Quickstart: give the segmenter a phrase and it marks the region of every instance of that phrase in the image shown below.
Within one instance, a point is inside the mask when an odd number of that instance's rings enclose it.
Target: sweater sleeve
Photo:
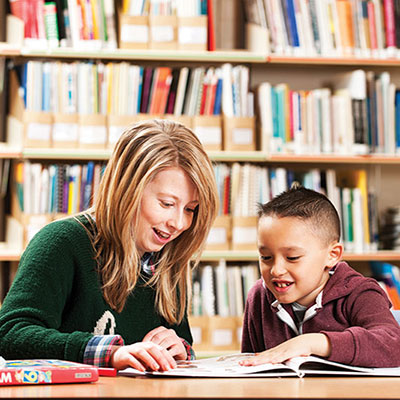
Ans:
[[[54,358],[82,362],[86,345],[93,335],[88,332],[73,331],[64,333],[59,330],[62,322],[63,312],[67,304],[74,282],[74,244],[69,241],[71,233],[68,229],[62,230],[65,225],[54,222],[41,230],[31,241],[21,259],[16,276],[0,310],[0,352],[6,359],[29,358]]]
[[[350,323],[350,327],[341,332],[322,331],[329,339],[331,343],[331,354],[328,360],[354,365],[370,367],[395,367],[400,366],[400,327],[394,318],[390,310],[390,304],[385,294],[378,287],[361,292],[354,291],[350,296],[347,307],[347,312]]]

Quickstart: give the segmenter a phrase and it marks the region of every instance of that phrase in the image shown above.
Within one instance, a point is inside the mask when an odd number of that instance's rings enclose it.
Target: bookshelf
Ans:
[[[376,72],[389,71],[396,85],[400,88],[400,58],[381,58],[346,56],[297,57],[285,55],[269,54],[263,51],[233,50],[202,51],[190,50],[130,49],[91,49],[79,50],[68,48],[34,49],[1,43],[0,48],[0,57],[10,59],[20,64],[29,60],[62,61],[83,61],[87,60],[120,62],[125,61],[136,64],[158,66],[219,66],[225,63],[236,65],[243,64],[249,67],[252,89],[267,80],[272,84],[287,83],[293,90],[311,90],[333,84],[342,74],[356,69],[371,70]],[[361,155],[319,154],[272,154],[258,146],[256,151],[226,151],[208,150],[210,157],[216,163],[248,163],[257,165],[298,169],[304,168],[327,167],[334,169],[345,168],[351,169],[358,168],[366,169],[379,195],[378,208],[381,213],[386,207],[396,205],[396,199],[400,198],[400,189],[397,183],[400,164],[400,155],[373,154]],[[91,149],[33,148],[5,145],[0,145],[0,158],[33,161],[106,161],[111,153],[111,149]],[[256,250],[205,250],[202,255],[202,264],[210,264],[214,266],[222,259],[231,264],[257,263],[258,257]],[[400,264],[400,251],[379,250],[359,253],[347,251],[343,257],[361,271],[366,271],[365,264],[369,261],[384,261]],[[0,261],[18,262],[22,250],[11,243],[0,243]]]

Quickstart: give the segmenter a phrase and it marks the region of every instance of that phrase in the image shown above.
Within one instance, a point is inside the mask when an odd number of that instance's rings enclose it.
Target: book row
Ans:
[[[131,16],[146,15],[175,15],[189,17],[203,15],[207,15],[207,0],[131,0],[123,0],[122,11],[123,13]]]
[[[207,150],[256,150],[255,118],[253,114],[252,96],[248,90],[248,68],[226,64],[220,68],[221,76],[216,79],[216,70],[210,67],[207,71],[203,68],[171,70],[167,68],[146,68],[131,66],[130,72],[136,74],[136,80],[129,73],[128,63],[110,64],[102,71],[110,73],[105,75],[99,72],[99,64],[84,63],[72,64],[31,62],[22,67],[19,81],[16,71],[10,70],[10,89],[9,114],[7,120],[7,141],[11,144],[27,147],[85,148],[98,149],[112,148],[124,130],[138,121],[155,118],[175,119],[193,130]],[[42,74],[44,65],[48,65],[54,74]],[[72,70],[85,72],[73,75]],[[214,78],[210,84],[211,75]]]
[[[377,249],[379,236],[375,194],[368,186],[366,170],[336,170],[332,169],[290,170],[280,167],[275,168],[248,164],[234,163],[230,166],[222,163],[214,166],[220,199],[220,214],[210,232],[206,247],[211,250],[256,250],[257,205],[268,201],[278,194],[287,189],[296,181],[308,188],[325,193],[335,206],[341,218],[342,226],[342,238],[346,251],[362,252]],[[14,170],[14,185],[12,189],[13,201],[12,214],[16,216],[21,215],[44,215],[71,214],[88,209],[95,196],[105,164],[90,162],[86,164],[45,164],[27,162],[16,162]]]
[[[209,237],[209,245],[213,244],[215,248],[236,249],[255,248],[256,233],[255,228],[255,218],[257,214],[257,206],[268,201],[283,191],[289,189],[294,182],[298,182],[304,187],[324,193],[332,202],[335,206],[341,219],[342,227],[342,238],[346,251],[362,252],[376,250],[378,246],[379,231],[376,201],[376,195],[368,183],[367,172],[363,169],[328,169],[324,170],[316,168],[310,170],[304,169],[288,169],[281,167],[270,167],[260,166],[248,163],[241,164],[236,162],[231,165],[223,164],[214,165],[220,200],[220,216],[232,216],[231,219],[222,218],[216,222],[217,231]],[[225,231],[225,235],[220,234]]]
[[[195,116],[196,115],[219,115],[223,112],[227,116],[253,116],[252,94],[249,89],[249,68],[243,65],[224,64],[220,67],[184,67],[180,68],[144,66],[134,65],[127,62],[114,63],[90,62],[52,62],[28,61],[17,68],[21,90],[25,106],[28,111],[61,113],[132,115],[146,113],[159,115],[166,114]]]
[[[273,153],[284,152],[298,154],[359,154],[378,153],[395,155],[399,153],[400,147],[400,90],[391,79],[389,72],[378,73],[359,69],[345,73],[328,87],[311,90],[293,90],[285,83],[274,85],[268,82],[261,83],[257,90],[262,137],[264,141],[264,147]]]
[[[7,19],[8,31],[13,35],[8,40],[32,48],[44,49],[58,47],[70,47],[81,50],[90,49],[114,49],[118,47],[142,49],[148,48],[159,49],[173,49],[208,50],[208,5],[206,0],[156,0],[140,0],[124,1],[121,7],[119,2],[112,0],[57,0],[50,2],[43,0],[9,0],[12,17]]]
[[[9,30],[15,36],[12,41],[23,41],[24,45],[29,47],[42,48],[63,46],[74,47],[81,47],[85,45],[89,48],[107,48],[112,49],[117,48],[117,37],[114,0],[57,0],[50,2],[42,0],[9,0],[10,8],[12,15],[22,21],[22,26],[15,20],[8,20]],[[19,38],[21,28],[22,38]]]
[[[256,0],[252,1],[246,0],[245,4],[246,18],[248,22],[258,25],[268,30],[271,50],[277,54],[300,56],[315,56],[319,55],[327,57],[350,56],[386,58],[387,57],[398,57],[398,50],[400,46],[400,3],[395,0]]]
[[[192,282],[193,287],[192,292],[193,296],[192,301],[191,315],[196,316],[204,315],[209,316],[217,315],[223,317],[243,316],[245,303],[249,289],[253,286],[260,276],[257,264],[243,265],[231,265],[227,266],[225,260],[220,260],[217,266],[206,265],[202,265],[194,271]]]

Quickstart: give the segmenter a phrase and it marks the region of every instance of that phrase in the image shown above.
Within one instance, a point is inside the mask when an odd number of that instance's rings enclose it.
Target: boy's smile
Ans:
[[[317,235],[310,222],[296,217],[288,217],[264,216],[259,219],[258,230],[258,245],[260,257],[259,263],[261,274],[266,286],[274,295],[277,300],[282,303],[290,303],[297,302],[305,306],[311,305],[317,296],[323,289],[329,278],[329,271],[339,260],[341,252],[336,250],[342,246],[337,242],[327,245]]]

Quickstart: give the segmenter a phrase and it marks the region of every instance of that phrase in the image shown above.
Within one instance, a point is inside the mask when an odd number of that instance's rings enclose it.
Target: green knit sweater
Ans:
[[[82,362],[86,345],[94,334],[120,334],[127,344],[141,341],[147,332],[158,326],[162,325],[175,330],[178,336],[192,344],[192,338],[186,317],[179,326],[170,326],[157,313],[154,306],[155,292],[141,280],[130,295],[122,312],[118,313],[112,310],[105,301],[102,295],[93,257],[93,249],[86,231],[73,217],[51,223],[42,229],[31,241],[21,258],[17,274],[0,310],[0,355],[7,359],[32,358],[54,358]]]

